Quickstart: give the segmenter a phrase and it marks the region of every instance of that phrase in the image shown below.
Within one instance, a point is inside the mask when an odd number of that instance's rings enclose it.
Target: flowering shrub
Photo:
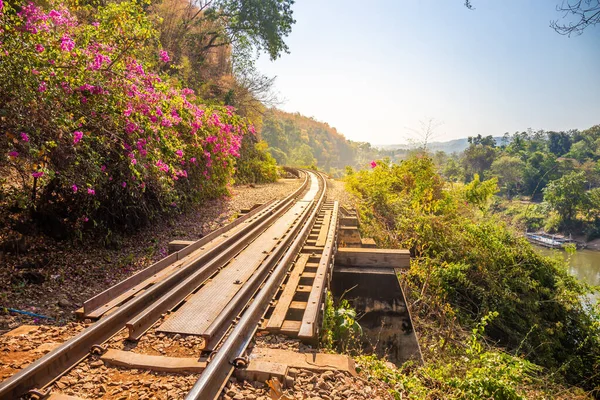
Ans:
[[[123,227],[140,225],[157,213],[226,193],[244,134],[253,129],[229,107],[202,106],[192,90],[181,88],[178,82],[152,72],[169,66],[170,56],[157,45],[156,34],[140,6],[131,2],[113,3],[90,11],[84,8],[70,9],[51,0],[45,9],[33,4],[0,3],[0,170],[5,178],[2,187],[2,197],[34,210],[34,215],[52,215],[68,226],[77,228],[94,223]]]

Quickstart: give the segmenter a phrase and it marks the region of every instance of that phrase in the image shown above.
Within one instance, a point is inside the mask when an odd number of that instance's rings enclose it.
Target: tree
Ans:
[[[493,161],[491,167],[491,171],[498,179],[499,184],[505,189],[507,194],[509,197],[518,191],[520,186],[523,181],[523,171],[525,168],[525,163],[520,158],[508,155],[504,155]]]
[[[544,190],[544,198],[561,217],[563,221],[568,223],[573,221],[580,207],[586,203],[586,190],[585,173],[574,171],[556,180],[550,182]]]
[[[435,130],[440,127],[443,123],[438,121],[434,118],[428,118],[427,120],[423,120],[419,121],[420,127],[419,129],[415,129],[411,128],[409,129],[413,134],[413,138],[409,138],[409,142],[419,148],[420,150],[427,151],[427,146],[435,136]]]
[[[557,156],[561,156],[569,152],[572,143],[570,135],[564,132],[548,132],[548,147],[549,151],[553,153]]]
[[[469,137],[468,142],[470,143],[469,147],[465,150],[463,155],[462,164],[465,170],[465,177],[467,180],[471,180],[475,174],[483,176],[485,171],[489,169],[496,156],[495,141],[492,136],[483,137],[479,135],[476,137]]]
[[[172,59],[180,67],[176,68],[163,67],[165,72],[182,77],[189,86],[205,96],[219,98],[229,105],[233,105],[244,115],[262,113],[261,102],[268,106],[276,105],[277,101],[272,92],[273,79],[260,74],[254,66],[259,52],[266,52],[273,60],[289,50],[283,38],[288,36],[295,21],[292,16],[293,0],[164,0],[152,2],[151,13],[157,17],[161,45],[167,49]]]
[[[571,21],[565,24],[560,23],[556,20],[550,23],[550,27],[560,34],[569,36],[574,33],[580,35],[584,30],[590,26],[594,26],[600,22],[600,0],[562,0],[561,4],[556,6],[556,10],[563,14],[563,19],[569,16],[574,17],[574,21]],[[467,9],[474,10],[471,0],[465,0],[464,4]]]
[[[569,36],[574,33],[580,35],[587,27],[597,25],[600,21],[600,0],[563,0],[561,5],[557,6],[557,10],[563,14],[563,18],[568,16],[572,16],[576,19],[565,24],[561,24],[556,20],[551,22],[551,27],[560,34]]]
[[[460,165],[455,158],[449,158],[446,163],[443,169],[442,173],[448,180],[453,181],[458,181],[463,175],[463,170]]]

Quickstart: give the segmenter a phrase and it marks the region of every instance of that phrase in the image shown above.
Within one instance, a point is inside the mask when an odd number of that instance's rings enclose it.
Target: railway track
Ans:
[[[185,399],[213,399],[218,397],[235,368],[245,368],[248,362],[245,352],[258,328],[298,338],[313,343],[318,339],[323,296],[329,280],[337,230],[337,203],[326,203],[327,181],[321,174],[310,171],[300,171],[304,181],[301,187],[284,199],[264,204],[247,213],[229,225],[173,253],[164,259],[85,302],[80,316],[96,321],[84,330],[0,384],[0,399],[31,398],[61,398],[60,392],[71,384],[84,391],[88,381],[101,382],[100,391],[110,392],[109,387],[122,386],[116,377],[99,368],[107,359],[118,366],[124,355],[130,365],[142,364],[151,360],[167,375],[183,370],[187,372],[184,387],[191,387]],[[156,377],[155,385],[167,385],[160,379]],[[75,382],[65,377],[76,374]],[[123,388],[114,392],[116,399]]]

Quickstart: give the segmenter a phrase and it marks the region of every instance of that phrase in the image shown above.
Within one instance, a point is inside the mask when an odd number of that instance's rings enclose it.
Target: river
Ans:
[[[587,250],[579,250],[574,254],[570,256],[569,262],[569,272],[582,281],[592,285],[600,286],[600,251],[591,250]],[[536,246],[543,254],[547,255],[560,254],[567,260],[569,256],[565,251],[559,250],[553,250]],[[595,297],[600,300],[600,293],[597,293]]]

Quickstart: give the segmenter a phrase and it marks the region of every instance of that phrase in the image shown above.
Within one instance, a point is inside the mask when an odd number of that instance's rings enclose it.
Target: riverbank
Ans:
[[[503,198],[497,197],[492,206],[490,211],[519,232],[550,232],[555,235],[573,239],[574,241],[582,244],[587,249],[593,251],[600,251],[600,238],[595,238],[589,241],[587,234],[584,233],[584,227],[574,228],[569,231],[558,229],[559,221],[545,203],[534,202],[521,200],[508,200]]]

